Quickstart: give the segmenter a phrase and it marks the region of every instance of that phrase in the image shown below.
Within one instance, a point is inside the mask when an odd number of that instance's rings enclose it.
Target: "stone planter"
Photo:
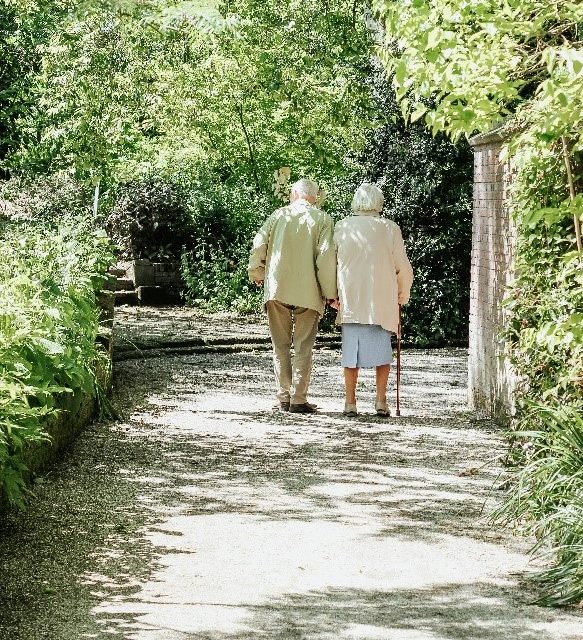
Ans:
[[[171,305],[182,304],[181,293],[183,286],[179,263],[173,262],[153,262],[147,259],[137,259],[130,262],[121,263],[110,271],[116,275],[117,283],[115,289],[115,304]]]
[[[156,286],[154,265],[148,259],[136,259],[129,263],[126,272],[126,277],[133,281],[135,288],[142,286]]]

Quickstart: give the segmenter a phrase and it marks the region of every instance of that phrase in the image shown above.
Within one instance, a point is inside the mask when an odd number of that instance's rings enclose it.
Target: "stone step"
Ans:
[[[179,291],[159,286],[139,286],[137,289],[138,298],[140,303],[154,306],[159,305],[174,305],[181,304],[182,302]]]
[[[109,273],[118,278],[121,278],[126,276],[126,269],[122,267],[118,266],[113,266],[109,268],[108,273]]]
[[[139,303],[137,291],[133,290],[123,290],[121,291],[115,291],[115,305],[136,305]]]
[[[118,276],[116,284],[116,291],[129,291],[135,289],[134,281],[128,278],[119,278]]]
[[[98,303],[101,309],[100,318],[100,322],[108,321],[113,319],[114,315],[115,294],[111,291],[107,290],[106,291],[102,291],[97,294]]]
[[[102,290],[112,292],[116,290],[117,283],[117,277],[109,273],[105,274],[105,280],[102,286]]]

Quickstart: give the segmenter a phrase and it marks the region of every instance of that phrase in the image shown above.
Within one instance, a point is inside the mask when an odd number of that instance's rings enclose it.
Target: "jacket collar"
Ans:
[[[311,207],[315,206],[303,198],[299,198],[289,204],[291,205],[289,206],[296,207],[302,207],[300,206],[307,207]]]
[[[371,210],[359,210],[354,212],[354,215],[359,216],[377,217],[381,215],[379,211]]]

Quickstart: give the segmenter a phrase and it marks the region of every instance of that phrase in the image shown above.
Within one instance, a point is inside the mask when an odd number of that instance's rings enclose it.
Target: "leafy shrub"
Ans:
[[[192,241],[192,227],[187,207],[185,194],[178,183],[162,178],[147,177],[142,179],[120,185],[107,195],[104,206],[108,207],[109,202],[113,202],[105,220],[105,227],[113,241],[120,248],[120,257],[125,259],[146,258],[158,261],[175,261],[180,259],[182,248]]]
[[[198,247],[204,252],[215,252],[219,250],[228,255],[237,252],[240,243],[246,241],[248,232],[254,225],[260,213],[260,203],[262,199],[242,181],[231,185],[224,184],[213,174],[199,172],[194,180],[188,181],[185,186],[185,190],[188,194],[187,205],[193,231],[193,246]]]
[[[15,217],[22,220],[28,220],[40,223],[54,224],[63,219],[74,216],[83,217],[88,217],[92,215],[94,191],[92,187],[78,181],[69,172],[61,171],[50,174],[42,175],[31,178],[18,177],[2,183],[0,190],[0,197],[12,203]]]
[[[275,206],[271,198],[259,195],[244,182],[227,185],[207,169],[197,166],[173,173],[169,169],[155,178],[146,178],[122,185],[104,196],[101,207],[105,212],[105,227],[120,250],[120,257],[180,261],[185,288],[183,293],[187,303],[215,310],[225,309],[246,312],[257,311],[261,298],[260,292],[247,281],[246,265],[253,235],[263,219]]]
[[[95,344],[98,328],[98,311],[95,293],[102,285],[105,272],[113,259],[109,240],[103,231],[93,231],[89,223],[78,219],[50,228],[29,223],[4,222],[0,230],[4,259],[0,264],[0,486],[12,503],[22,506],[25,469],[18,456],[28,443],[44,439],[43,420],[56,412],[55,395],[80,390],[93,394],[95,387],[94,365],[97,353]]]
[[[213,180],[211,175],[203,174],[190,186],[189,207],[193,230],[192,247],[185,251],[182,258],[182,273],[186,288],[185,297],[187,302],[215,310],[224,309],[246,313],[258,311],[262,300],[262,291],[248,281],[247,264],[252,240],[258,227],[275,206],[271,198],[259,195],[243,183],[229,186]]]
[[[186,287],[185,296],[187,303],[204,307],[210,310],[228,310],[243,313],[253,313],[259,311],[262,301],[263,288],[258,288],[248,281],[247,270],[247,252],[242,252],[230,259],[220,252],[209,251],[207,247],[203,247],[199,254],[195,251],[183,254],[182,261],[182,274]]]

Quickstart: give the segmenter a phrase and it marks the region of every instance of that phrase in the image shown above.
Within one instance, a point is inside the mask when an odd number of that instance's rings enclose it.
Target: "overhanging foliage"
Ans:
[[[517,233],[514,283],[509,289],[507,304],[512,316],[505,332],[509,357],[520,379],[514,439],[532,439],[526,465],[517,473],[517,483],[509,497],[506,511],[518,518],[530,517],[530,529],[556,550],[556,568],[542,575],[546,603],[565,604],[581,597],[582,531],[571,520],[559,517],[567,502],[575,510],[579,500],[556,490],[555,478],[535,472],[548,458],[553,439],[551,426],[560,423],[569,432],[576,433],[580,425],[575,418],[583,409],[583,336],[581,329],[583,302],[581,215],[583,132],[583,5],[577,1],[523,0],[465,2],[461,0],[406,0],[400,3],[378,0],[374,4],[387,27],[383,61],[394,73],[394,87],[405,117],[412,121],[423,119],[433,132],[444,131],[454,139],[498,125],[503,117],[511,115],[514,132],[502,156],[511,163],[515,178],[510,204]],[[568,439],[553,455],[572,457],[583,464],[580,447]],[[570,483],[566,464],[557,463],[567,473],[563,480]]]

